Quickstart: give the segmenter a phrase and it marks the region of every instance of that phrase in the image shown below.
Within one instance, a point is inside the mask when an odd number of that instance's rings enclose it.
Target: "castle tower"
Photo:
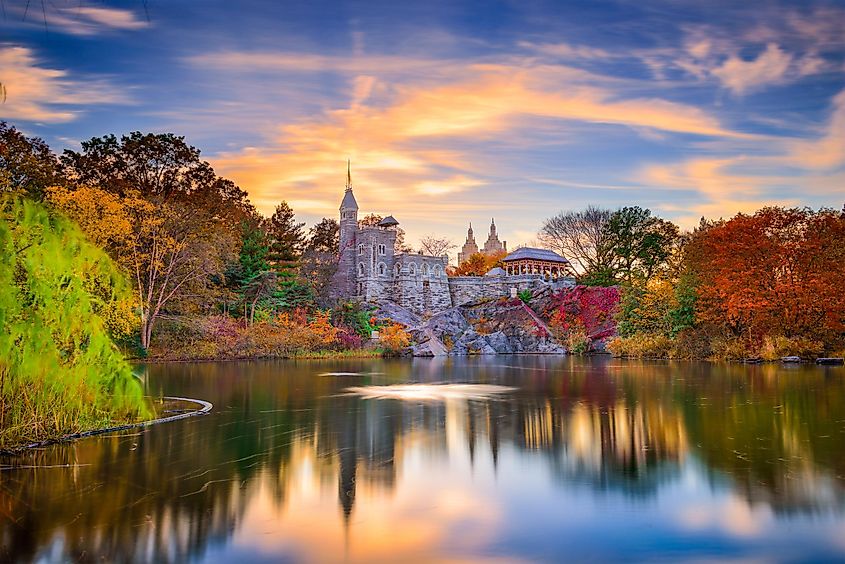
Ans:
[[[479,252],[477,244],[474,238],[473,230],[470,222],[467,234],[467,239],[461,250],[458,254],[458,265],[459,265],[468,259],[471,255]]]
[[[506,242],[500,242],[497,235],[495,220],[491,217],[491,224],[488,238],[484,245],[483,252],[485,254],[493,254],[498,252],[507,251]]]
[[[344,195],[339,209],[340,213],[339,228],[339,245],[338,268],[334,276],[332,286],[335,297],[342,298],[353,296],[357,290],[356,267],[355,263],[358,226],[358,205],[353,193],[351,178],[351,162],[348,160],[347,181]]]

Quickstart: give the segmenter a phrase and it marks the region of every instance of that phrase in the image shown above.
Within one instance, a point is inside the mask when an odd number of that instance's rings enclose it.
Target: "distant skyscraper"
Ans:
[[[506,242],[500,241],[498,237],[494,219],[492,219],[489,233],[483,249],[479,250],[479,248],[474,237],[474,233],[470,222],[466,241],[458,255],[458,264],[463,263],[473,254],[481,252],[483,254],[488,255],[507,250]]]

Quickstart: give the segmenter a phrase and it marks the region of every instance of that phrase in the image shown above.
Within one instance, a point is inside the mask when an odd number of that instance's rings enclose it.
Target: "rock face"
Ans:
[[[565,348],[552,337],[550,330],[531,308],[518,299],[499,298],[483,300],[448,309],[437,314],[421,324],[410,329],[416,345],[410,350],[414,356],[458,355],[532,353],[566,354]]]

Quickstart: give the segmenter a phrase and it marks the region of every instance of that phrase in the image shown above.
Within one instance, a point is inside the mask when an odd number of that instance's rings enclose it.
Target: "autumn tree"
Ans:
[[[140,312],[141,347],[146,350],[150,345],[154,328],[161,315],[171,307],[184,312],[207,293],[210,277],[223,274],[226,262],[234,260],[238,240],[221,227],[222,220],[186,207],[184,203],[172,202],[154,204],[136,192],[127,191],[123,196],[100,189],[81,186],[75,189],[56,187],[48,190],[48,201],[76,221],[93,242],[102,247],[123,267],[132,282]]]
[[[198,149],[186,143],[184,138],[170,133],[160,134],[133,132],[120,138],[110,135],[83,141],[81,151],[65,150],[61,158],[63,172],[70,182],[83,186],[93,186],[122,197],[134,192],[152,202],[180,202],[194,209],[193,213],[204,213],[219,219],[230,229],[237,231],[244,215],[254,212],[245,192],[229,180],[217,176],[210,164],[202,160]]]
[[[607,228],[613,213],[609,210],[591,206],[579,211],[565,211],[545,220],[538,235],[542,244],[568,258],[579,276],[597,278],[603,281],[609,277],[608,273],[612,272],[614,259],[611,244],[611,235]]]
[[[44,141],[36,137],[29,138],[24,135],[13,126],[9,126],[6,122],[0,121],[0,170],[5,171],[6,177],[3,187],[3,191],[12,191],[21,192],[36,200],[40,200],[46,188],[59,183],[60,173],[59,161]]]
[[[456,268],[452,272],[452,276],[482,276],[492,269],[498,267],[502,267],[502,259],[508,254],[502,251],[491,254],[474,253]]]
[[[269,239],[269,245],[270,249],[269,258],[272,263],[278,263],[295,261],[300,258],[305,242],[304,222],[300,223],[296,222],[294,211],[284,200],[276,207],[274,212],[267,222],[266,228]]]
[[[448,238],[444,237],[440,237],[430,234],[421,238],[420,243],[420,249],[425,255],[441,257],[440,256],[448,255],[448,252],[458,247]]]
[[[798,336],[819,339],[831,346],[840,346],[845,325],[845,253],[845,216],[828,208],[815,212],[809,209],[767,207],[751,215],[740,214],[727,221],[698,231],[686,247],[685,263],[688,275],[694,277],[699,302],[698,311],[702,320],[722,326],[753,343],[766,335]]]

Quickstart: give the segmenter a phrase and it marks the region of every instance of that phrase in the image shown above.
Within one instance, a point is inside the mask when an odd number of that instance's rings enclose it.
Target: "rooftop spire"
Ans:
[[[351,159],[348,159],[348,164],[346,191],[350,191],[352,190],[351,175]]]

